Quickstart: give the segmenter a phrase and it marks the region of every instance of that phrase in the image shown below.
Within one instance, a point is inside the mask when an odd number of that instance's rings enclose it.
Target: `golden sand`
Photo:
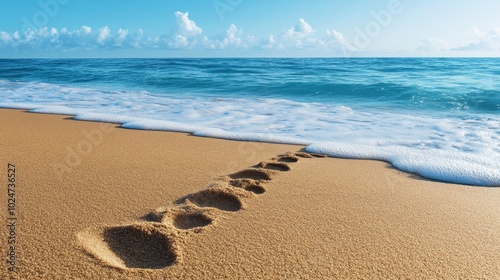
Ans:
[[[15,216],[8,215],[8,191],[2,191],[1,219],[7,226],[9,217],[15,217],[15,250],[9,248],[12,232],[6,225],[0,232],[3,260],[0,266],[0,279],[29,279],[479,279],[500,279],[500,189],[465,186],[435,182],[396,170],[384,162],[327,158],[300,152],[301,146],[231,141],[196,137],[180,133],[120,129],[114,124],[74,121],[68,116],[33,114],[4,108],[0,113],[0,157],[3,167],[0,173],[3,183],[8,181],[8,164],[15,165]],[[11,252],[15,253],[15,263],[6,263]]]

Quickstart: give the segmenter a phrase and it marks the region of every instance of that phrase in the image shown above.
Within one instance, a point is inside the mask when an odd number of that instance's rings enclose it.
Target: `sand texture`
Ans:
[[[500,279],[500,188],[487,188],[441,183],[398,171],[386,163],[377,161],[337,159],[302,152],[302,146],[234,141],[196,137],[182,133],[122,129],[114,124],[76,121],[67,116],[36,114],[2,108],[0,112],[0,156],[2,167],[0,177],[5,187],[8,177],[8,164],[15,165],[16,183],[15,272],[8,272],[9,228],[3,225],[0,235],[3,260],[0,266],[0,279],[137,279]],[[8,224],[8,194],[4,187],[0,205],[2,222]]]

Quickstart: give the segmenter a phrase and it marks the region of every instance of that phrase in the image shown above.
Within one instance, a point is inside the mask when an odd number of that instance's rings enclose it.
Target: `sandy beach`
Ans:
[[[27,113],[19,110],[0,109],[0,158],[3,166],[0,172],[3,184],[7,186],[9,174],[15,173],[15,186],[11,192],[2,191],[1,218],[5,225],[0,232],[3,259],[0,272],[0,279],[404,279],[500,279],[500,188],[477,187],[436,182],[398,171],[385,162],[328,158],[301,152],[303,146],[234,141],[197,137],[182,133],[124,129],[115,124],[75,121],[70,116]],[[8,204],[9,193],[15,200],[15,206]]]

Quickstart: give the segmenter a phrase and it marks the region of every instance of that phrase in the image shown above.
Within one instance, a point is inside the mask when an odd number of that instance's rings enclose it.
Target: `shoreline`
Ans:
[[[72,122],[67,116],[50,114],[31,114],[15,109],[0,109],[0,132],[3,142],[0,158],[17,166],[18,226],[16,230],[19,242],[17,265],[19,278],[71,276],[90,279],[107,278],[212,278],[235,277],[266,278],[300,277],[331,278],[399,278],[492,278],[500,273],[500,225],[500,189],[433,182],[402,172],[382,161],[330,158],[300,157],[302,146],[193,137],[186,133],[127,129],[118,129],[116,124],[86,121]],[[126,247],[117,245],[146,241],[148,252],[146,262],[130,258]],[[10,275],[2,264],[0,275]],[[141,237],[144,232],[152,233],[151,239]],[[1,231],[2,240],[7,240],[6,230]],[[7,178],[7,170],[2,170],[1,177]]]
[[[475,173],[462,167],[456,173],[462,174],[457,178],[449,178],[449,174],[451,166],[443,166],[444,168],[436,168],[434,167],[430,169],[419,167],[416,168],[411,165],[395,167],[402,164],[395,164],[385,156],[380,157],[384,152],[379,155],[375,152],[370,156],[366,155],[362,156],[354,156],[344,150],[340,149],[340,154],[350,154],[345,156],[341,155],[329,155],[329,147],[333,147],[331,143],[316,143],[299,139],[278,137],[268,134],[258,134],[242,136],[237,133],[205,131],[204,129],[195,125],[186,124],[167,121],[156,121],[152,119],[124,116],[120,115],[96,113],[88,113],[82,112],[78,109],[55,106],[43,107],[33,109],[29,109],[28,106],[20,106],[19,108],[11,107],[0,107],[0,110],[16,110],[34,114],[62,115],[76,121],[82,121],[116,125],[117,128],[145,131],[167,132],[178,133],[185,133],[190,136],[231,141],[259,143],[291,145],[302,146],[302,150],[306,152],[326,154],[329,157],[341,159],[366,160],[380,161],[388,164],[400,171],[417,176],[425,180],[476,187],[489,187],[493,188],[500,187],[500,183],[492,183],[493,177],[485,172],[480,172],[489,179],[470,178]],[[433,175],[432,174],[443,172],[443,169],[445,174]],[[443,176],[450,179],[437,178]],[[411,157],[411,155],[406,155],[406,157]],[[350,147],[346,150],[352,150]],[[459,176],[456,174],[451,176]]]

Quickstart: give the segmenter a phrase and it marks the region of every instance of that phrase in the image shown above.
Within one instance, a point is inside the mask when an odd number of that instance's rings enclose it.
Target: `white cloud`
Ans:
[[[17,31],[13,33],[12,38],[15,40],[19,40],[20,38],[19,32]]]
[[[278,34],[270,34],[263,38],[258,39],[244,33],[242,28],[232,24],[224,31],[213,37],[206,36],[202,28],[193,20],[189,18],[189,13],[178,11],[174,13],[176,21],[170,32],[159,37],[148,37],[142,29],[132,32],[124,28],[112,30],[107,26],[94,28],[84,25],[74,31],[66,28],[43,27],[36,29],[28,29],[23,32],[15,32],[11,33],[0,30],[0,51],[18,51],[22,52],[45,51],[66,51],[85,50],[92,51],[99,50],[122,49],[166,50],[170,49],[191,50],[249,50],[255,53],[260,51],[278,54],[337,55],[354,55],[367,53],[355,44],[355,38],[346,38],[340,31],[332,29],[326,30],[316,29],[303,18],[299,18],[296,24]],[[484,31],[474,27],[470,33],[472,40],[463,42],[459,44],[452,44],[437,38],[422,38],[418,47],[407,51],[424,53],[426,55],[431,52],[435,53],[454,52],[478,52],[491,53],[500,51],[500,28]]]
[[[328,37],[334,38],[335,41],[341,44],[348,44],[346,39],[345,38],[343,34],[335,30],[327,30],[326,33]]]
[[[187,37],[186,37],[182,35],[176,34],[169,40],[168,45],[173,48],[187,48],[190,44],[190,42]]]
[[[50,42],[55,43],[58,41],[59,35],[59,34],[56,28],[51,28],[49,33],[50,35]]]
[[[348,41],[343,34],[338,31],[334,30],[328,30],[327,29],[325,38],[323,40],[325,48],[334,51],[338,53],[339,52],[343,53],[345,55],[348,53],[352,53],[357,51],[359,50],[350,43]]]
[[[233,46],[239,46],[242,44],[242,40],[240,37],[242,34],[242,30],[237,28],[236,25],[232,24],[231,24],[229,28],[226,31],[226,37],[223,42],[223,45],[226,46],[230,45]]]
[[[477,39],[465,45],[453,48],[452,50],[463,51],[500,51],[500,28],[498,27],[491,30],[487,32],[484,32],[475,27],[473,27],[472,33]]]
[[[129,31],[125,29],[120,29],[114,34],[106,25],[94,32],[89,26],[82,26],[81,28],[73,31],[63,28],[59,30],[55,28],[50,28],[45,27],[34,30],[28,29],[21,34],[17,31],[12,34],[5,32],[0,32],[0,41],[5,47],[23,51],[65,50],[95,50],[105,48],[128,47],[140,48],[147,40],[143,38],[141,29],[130,37]]]
[[[218,48],[216,41],[210,39],[206,36],[203,36],[203,39],[201,41],[201,47],[204,49],[213,50]]]
[[[185,37],[200,35],[203,31],[201,28],[196,25],[196,23],[188,18],[188,12],[183,13],[178,11],[175,14],[175,15],[177,19],[177,24],[175,30],[176,35],[181,35]]]
[[[197,26],[195,22],[189,19],[189,13],[187,12],[183,13],[178,11],[175,14],[176,20],[176,24],[173,28],[166,40],[166,44],[168,47],[177,49],[184,48],[194,48],[199,42],[199,38],[203,31],[200,27]]]
[[[58,32],[56,28],[51,28],[50,31],[50,35],[53,36],[58,36]]]
[[[22,33],[16,32],[12,33],[0,32],[0,49],[9,49],[19,51],[58,51],[63,50],[67,51],[84,50],[92,51],[106,49],[165,49],[200,50],[242,50],[263,51],[268,50],[280,51],[284,50],[297,51],[307,50],[312,51],[319,50],[323,52],[334,54],[343,53],[354,50],[343,34],[335,30],[327,30],[320,33],[301,17],[295,26],[285,30],[280,35],[272,34],[261,40],[244,33],[242,29],[232,23],[224,32],[214,37],[205,36],[201,27],[194,21],[190,19],[188,12],[175,12],[176,22],[169,34],[157,37],[148,37],[142,29],[132,33],[127,29],[123,28],[113,31],[107,26],[94,29],[85,25],[75,30],[61,29],[43,27],[35,30],[29,29]]]
[[[295,26],[291,27],[280,35],[271,35],[266,39],[261,41],[261,49],[289,50],[290,51],[312,51],[318,54],[343,55],[349,54],[357,51],[341,32],[332,29],[320,33],[304,19],[300,18]]]
[[[304,20],[305,19],[300,18],[297,24],[293,27],[291,27],[282,34],[277,38],[277,42],[273,45],[280,49],[286,49],[290,48],[297,49],[302,49],[306,47],[311,40],[312,35],[316,32],[312,26]]]
[[[275,35],[271,35],[266,39],[268,40],[265,40],[263,44],[263,48],[273,48],[276,44],[276,40],[274,36]]]
[[[444,53],[449,52],[476,52],[486,53],[491,52],[500,51],[500,28],[495,28],[489,31],[482,31],[475,27],[473,27],[470,33],[474,39],[468,42],[459,44],[455,43],[453,44],[442,39],[432,38],[425,38],[420,40],[420,46],[416,48],[417,51],[422,52]]]
[[[84,33],[83,34],[87,35],[91,33],[92,31],[93,30],[89,27],[84,25],[85,26],[82,26],[80,30]]]
[[[292,27],[286,31],[285,35],[291,37],[303,37],[311,35],[315,33],[315,31],[311,25],[304,20],[301,17],[295,27]]]
[[[129,31],[129,30],[120,28],[117,32],[117,37],[115,39],[115,45],[118,46],[122,46],[122,44],[126,39],[128,35]]]
[[[134,36],[129,36],[130,41],[131,39],[131,44],[133,48],[141,48],[142,46],[143,39],[144,35],[144,31],[141,29],[139,29],[136,34],[132,35]]]
[[[9,33],[2,31],[0,33],[0,40],[4,45],[8,45],[9,44],[12,42],[12,37]]]
[[[101,45],[104,45],[106,42],[109,37],[110,39],[111,34],[111,30],[107,27],[109,26],[105,26],[101,28],[100,29],[97,36],[97,43]]]

